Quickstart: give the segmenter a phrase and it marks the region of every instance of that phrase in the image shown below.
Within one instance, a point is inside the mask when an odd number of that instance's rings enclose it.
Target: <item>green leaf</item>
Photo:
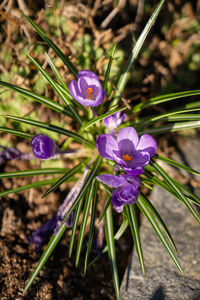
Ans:
[[[39,261],[31,276],[26,285],[23,292],[23,295],[26,295],[25,294],[41,270],[52,253],[54,249],[60,240],[62,236],[66,230],[67,228],[67,226],[64,222],[60,227],[58,232],[57,234],[52,236],[48,244]]]
[[[91,147],[94,147],[94,144],[93,144],[89,141],[83,138],[77,134],[63,128],[47,123],[33,120],[34,119],[30,119],[14,116],[6,115],[5,118],[7,118],[21,122],[34,126],[48,130],[62,134],[66,136],[71,137],[75,140],[80,143],[86,144]]]
[[[134,246],[136,249],[136,251],[138,258],[142,271],[143,275],[145,275],[145,268],[143,255],[141,243],[138,224],[135,208],[134,205],[126,205],[125,208],[128,220],[131,229],[132,237],[133,235]]]
[[[68,170],[65,168],[45,168],[43,169],[36,169],[21,171],[12,172],[0,173],[0,179],[7,178],[13,178],[26,176],[43,175],[47,175],[62,174],[66,172]]]
[[[158,212],[151,202],[145,197],[143,193],[142,194],[143,200],[148,207],[151,212],[157,220],[162,227],[168,239],[172,245],[175,251],[177,252],[177,249],[175,244],[168,229]]]
[[[155,170],[168,184],[181,199],[183,204],[184,204],[196,220],[200,223],[200,217],[196,211],[190,203],[187,198],[183,193],[181,189],[179,187],[161,167],[152,159],[152,162],[149,163],[154,167]]]
[[[29,133],[14,129],[10,128],[2,127],[0,127],[0,131],[7,133],[9,133],[23,138],[27,138],[32,139],[34,135]]]
[[[179,122],[171,124],[165,125],[151,129],[146,130],[138,132],[139,135],[146,134],[159,134],[169,132],[175,132],[187,129],[197,128],[200,127],[200,121],[193,121],[189,122],[190,121],[186,122]]]
[[[46,56],[49,64],[53,72],[57,79],[60,84],[61,85],[62,85],[64,89],[68,90],[68,87],[60,74],[58,70],[53,62],[53,61],[48,54],[49,53],[45,53]]]
[[[114,240],[119,240],[124,233],[128,227],[129,223],[127,219],[123,219],[123,221],[120,227],[114,237]],[[97,255],[99,256],[95,256],[97,257],[95,258],[88,264],[88,268],[92,266],[101,256]],[[106,253],[108,250],[108,246],[105,246],[101,253],[102,254]]]
[[[37,182],[36,182],[22,186],[12,189],[10,189],[6,191],[0,193],[0,197],[6,196],[10,194],[15,194],[23,191],[28,190],[32,188],[39,188],[39,187],[48,185],[53,183],[58,180],[56,179],[58,178],[52,178],[54,179],[45,180]]]
[[[116,108],[114,107],[112,108],[106,113],[98,117],[97,117],[83,125],[81,129],[81,131],[83,131],[88,128],[97,123],[97,122],[102,120],[109,116],[118,112],[123,111],[126,109],[127,109],[127,107],[121,108]]]
[[[17,92],[25,97],[27,97],[48,107],[57,112],[62,113],[71,117],[72,117],[72,113],[63,106],[61,104],[57,103],[52,100],[48,98],[37,94],[33,92],[17,86],[11,84],[6,82],[0,81],[0,85],[2,85],[11,89]]]
[[[62,101],[66,104],[67,104],[67,107],[71,110],[72,114],[76,120],[81,126],[83,125],[82,121],[77,113],[74,108],[68,97],[66,97],[62,91],[62,89],[60,85],[52,78],[51,77],[44,69],[30,54],[26,52],[26,53],[30,60],[35,66],[42,74],[46,79],[55,91]]]
[[[75,265],[77,268],[79,261],[80,255],[81,253],[84,236],[87,223],[90,209],[92,200],[94,198],[94,194],[95,180],[93,180],[92,184],[90,189],[88,189],[86,197],[85,202],[83,213],[83,216],[80,229],[78,241],[76,251],[76,256]]]
[[[195,175],[196,175],[200,176],[200,172],[198,172],[191,168],[187,166],[177,162],[171,159],[164,157],[160,155],[155,154],[154,156],[155,158],[165,162],[176,167],[184,170]]]
[[[43,198],[50,194],[50,193],[54,191],[58,188],[60,187],[60,185],[70,178],[72,176],[78,172],[79,171],[80,171],[83,166],[83,164],[80,164],[76,166],[76,167],[69,171],[62,177],[56,182],[55,182],[53,186],[52,186],[45,192],[41,198]]]
[[[74,209],[77,204],[85,193],[86,193],[87,189],[90,185],[92,181],[96,176],[99,169],[102,161],[102,157],[99,156],[96,160],[90,173],[87,179],[86,180],[84,185],[78,195],[75,201],[72,205],[62,222],[62,223],[66,222],[66,221],[71,213]]]
[[[54,43],[34,22],[27,16],[22,12],[21,12],[22,14],[33,27],[43,40],[47,43],[49,47],[53,49],[54,51],[60,58],[68,68],[69,70],[74,76],[76,79],[77,73],[77,71],[75,67],[72,63],[68,58],[67,56],[63,54],[63,53]]]
[[[119,285],[118,272],[117,267],[117,263],[115,249],[114,237],[113,224],[112,209],[111,204],[110,204],[107,210],[104,218],[105,222],[105,232],[106,240],[108,248],[108,254],[111,266],[112,276],[113,276],[113,280],[115,291],[116,299],[120,300]]]
[[[93,238],[94,231],[95,219],[97,211],[97,196],[98,186],[99,184],[97,180],[95,180],[94,185],[93,199],[92,205],[91,220],[90,225],[89,236],[88,240],[86,253],[85,258],[84,270],[84,274],[86,274],[87,267],[89,255],[91,250]]]
[[[184,273],[177,259],[166,238],[162,232],[160,228],[146,203],[142,195],[141,193],[138,200],[136,203],[139,208],[143,213],[148,220],[152,226],[157,235],[166,249],[170,256],[181,273],[184,275]]]
[[[135,106],[132,112],[135,113],[140,111],[145,108],[150,106],[155,105],[166,102],[173,100],[179,99],[180,98],[187,97],[191,96],[200,95],[200,90],[190,90],[192,91],[188,91],[173,93],[162,95],[155,97],[152,98],[146,102],[143,102],[136,105]]]
[[[109,77],[112,64],[115,53],[116,48],[116,44],[115,44],[112,51],[108,64],[106,72],[104,81],[102,87],[103,85],[103,90],[106,90],[107,84]]]
[[[80,215],[84,199],[84,197],[82,197],[77,205],[75,209],[75,214],[74,214],[72,230],[69,246],[69,257],[71,257],[74,244],[76,232],[77,232],[77,228]]]
[[[112,106],[116,105],[119,101],[120,100],[120,96],[124,90],[127,82],[128,81],[128,77],[131,66],[138,55],[142,47],[147,36],[154,24],[156,20],[165,1],[166,0],[161,0],[152,14],[146,25],[134,46],[132,50],[132,52],[128,60],[127,64],[122,72],[118,82],[116,91],[114,95],[114,99],[112,102],[111,106]]]

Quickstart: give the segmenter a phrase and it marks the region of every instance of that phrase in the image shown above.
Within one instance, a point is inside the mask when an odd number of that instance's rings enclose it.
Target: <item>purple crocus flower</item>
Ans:
[[[81,104],[85,106],[95,107],[101,104],[103,100],[105,95],[105,91],[102,88],[102,86],[97,76],[92,72],[88,70],[81,70],[77,76],[78,80],[77,82],[74,78],[71,82],[69,86],[69,90],[73,98]]]
[[[108,159],[113,160],[128,173],[134,175],[138,175],[143,173],[143,167],[149,164],[150,159],[155,153],[157,148],[157,144],[154,138],[146,133],[139,138],[137,133],[135,129],[131,127],[127,127],[120,130],[118,134],[116,139],[110,134],[103,134],[98,137],[96,142],[97,148],[101,156]]]
[[[104,126],[108,128],[108,132],[111,134],[114,134],[115,130],[122,124],[126,117],[126,114],[121,112],[121,111],[118,112],[105,118],[104,121]]]
[[[42,134],[38,134],[32,138],[31,143],[32,149],[35,156],[36,157],[40,159],[48,159],[52,157],[56,153],[57,147],[53,141],[49,136]]]
[[[116,176],[114,175],[105,174],[96,177],[99,181],[108,185],[114,188],[116,188],[112,195],[112,203],[115,210],[119,213],[123,211],[123,208],[124,204],[133,204],[137,201],[139,193],[138,186],[139,188],[139,181],[137,177],[136,176],[128,175],[129,174]]]

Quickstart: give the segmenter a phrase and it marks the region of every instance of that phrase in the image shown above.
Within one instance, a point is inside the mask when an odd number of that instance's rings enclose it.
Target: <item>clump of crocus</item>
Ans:
[[[74,78],[71,82],[69,86],[69,90],[73,98],[81,104],[85,106],[95,107],[101,104],[105,96],[105,92],[102,88],[101,82],[99,80],[96,74],[95,75],[92,71],[86,70],[81,70],[77,76],[78,80],[77,82]]]
[[[104,121],[104,126],[107,127],[108,131],[108,133],[114,135],[115,131],[124,121],[126,117],[126,114],[121,112],[122,111],[118,112],[105,118]]]
[[[127,127],[120,130],[118,134],[116,139],[110,134],[103,134],[98,137],[96,142],[97,148],[101,156],[114,161],[126,172],[133,175],[138,175],[143,173],[143,167],[149,164],[150,159],[155,153],[157,148],[157,144],[154,138],[146,133],[139,138],[137,133],[135,129],[131,127]]]
[[[48,135],[40,134],[38,134],[32,138],[31,143],[32,149],[35,156],[36,157],[40,159],[48,159],[54,156],[54,155],[57,151],[58,148],[53,141]]]
[[[133,204],[137,201],[139,193],[138,186],[139,188],[139,181],[137,177],[136,176],[128,175],[128,174],[116,176],[114,175],[105,174],[96,177],[99,181],[112,187],[115,188],[115,189],[112,195],[112,200],[113,208],[119,213],[123,211],[123,206],[126,204]]]

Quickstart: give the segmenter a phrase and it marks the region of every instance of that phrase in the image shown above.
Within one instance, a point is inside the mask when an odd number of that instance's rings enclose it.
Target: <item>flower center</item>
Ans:
[[[125,161],[129,161],[132,160],[133,156],[129,156],[128,154],[124,155],[123,154],[123,158]]]
[[[92,99],[92,93],[94,92],[93,89],[94,88],[89,87],[86,92],[89,99]]]

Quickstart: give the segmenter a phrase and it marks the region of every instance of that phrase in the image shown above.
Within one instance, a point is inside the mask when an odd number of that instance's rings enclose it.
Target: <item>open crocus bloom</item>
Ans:
[[[119,213],[123,211],[123,208],[124,204],[133,204],[137,201],[139,193],[138,189],[139,185],[139,182],[136,176],[132,176],[127,174],[125,175],[121,175],[117,176],[113,175],[105,174],[96,177],[99,181],[104,183],[114,188],[116,188],[112,195],[112,203],[115,210]]]
[[[139,138],[137,133],[135,129],[131,127],[127,127],[120,130],[118,134],[116,139],[110,134],[104,134],[100,135],[97,139],[97,148],[101,156],[108,159],[113,160],[124,169],[127,173],[134,175],[140,175],[143,171],[143,167],[149,164],[150,158],[152,156],[155,154],[157,148],[157,144],[154,138],[146,133]]]
[[[93,72],[86,70],[81,70],[77,76],[78,80],[77,82],[74,78],[71,82],[69,86],[69,90],[73,98],[80,103],[85,106],[89,106],[94,107],[100,105],[103,100],[105,95],[105,91],[102,88],[101,82],[100,82],[98,78]]]

